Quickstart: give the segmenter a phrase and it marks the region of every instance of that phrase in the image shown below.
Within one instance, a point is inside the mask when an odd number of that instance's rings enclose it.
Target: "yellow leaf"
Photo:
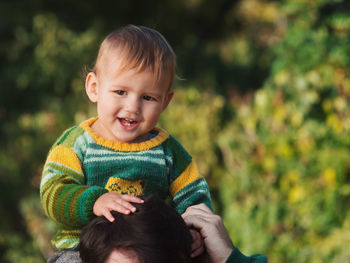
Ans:
[[[300,186],[294,186],[290,191],[288,197],[289,202],[291,203],[295,203],[301,201],[305,196],[305,191],[303,187],[299,185]]]
[[[263,166],[266,171],[274,171],[276,164],[276,163],[275,159],[271,156],[266,156],[263,161]]]
[[[328,167],[323,172],[322,177],[326,185],[330,187],[334,186],[336,182],[336,172],[334,168]]]

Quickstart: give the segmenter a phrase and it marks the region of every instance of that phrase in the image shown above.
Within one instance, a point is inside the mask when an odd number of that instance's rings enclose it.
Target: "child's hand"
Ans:
[[[192,244],[192,249],[191,256],[192,258],[196,257],[200,255],[204,252],[204,243],[203,239],[201,235],[198,231],[193,229],[189,229],[189,230],[191,234],[193,239]]]
[[[97,199],[93,207],[93,213],[97,216],[104,216],[111,222],[115,221],[113,215],[112,217],[111,211],[116,211],[120,213],[127,214],[129,214],[136,211],[136,208],[129,202],[139,203],[143,203],[143,200],[135,196],[118,194],[118,193],[109,192],[102,195]]]

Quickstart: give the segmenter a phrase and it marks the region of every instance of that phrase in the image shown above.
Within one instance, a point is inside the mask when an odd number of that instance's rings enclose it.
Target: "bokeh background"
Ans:
[[[265,253],[271,262],[348,262],[350,258],[350,59],[350,1],[320,0],[164,0],[142,1],[1,0],[0,8],[0,262],[41,263],[53,252],[49,240],[56,228],[45,216],[40,205],[39,188],[42,166],[49,148],[64,129],[96,114],[84,91],[83,70],[92,67],[99,43],[113,29],[128,24],[144,25],[157,29],[168,39],[178,56],[178,75],[182,78],[175,83],[175,99],[163,115],[159,124],[180,139],[196,160],[200,170],[210,184],[216,212],[223,216],[226,225],[235,244],[246,254]]]

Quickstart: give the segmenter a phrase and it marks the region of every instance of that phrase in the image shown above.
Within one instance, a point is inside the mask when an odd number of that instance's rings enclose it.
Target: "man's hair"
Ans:
[[[145,201],[143,204],[132,203],[137,208],[136,212],[128,215],[112,212],[115,218],[114,222],[110,222],[103,216],[97,217],[91,221],[83,228],[80,239],[79,251],[81,259],[85,263],[101,263],[105,262],[113,250],[117,250],[121,252],[126,252],[130,251],[135,252],[140,263],[162,263],[167,262],[172,263],[187,262],[191,262],[190,254],[191,250],[192,237],[182,218],[175,209],[166,204],[163,200],[155,196],[140,197]]]
[[[121,72],[135,68],[138,73],[149,68],[154,74],[155,82],[166,80],[168,89],[170,89],[175,75],[176,61],[176,56],[173,50],[165,38],[156,30],[142,26],[129,25],[122,28],[115,30],[106,37],[100,46],[96,61],[94,68],[96,75],[105,56],[112,56],[114,51],[121,62],[122,67],[118,70]]]

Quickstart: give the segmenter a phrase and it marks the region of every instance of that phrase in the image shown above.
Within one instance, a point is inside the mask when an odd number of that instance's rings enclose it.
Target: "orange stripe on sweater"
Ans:
[[[47,159],[47,163],[52,162],[59,163],[64,165],[80,173],[84,172],[82,170],[81,163],[75,152],[70,148],[66,146],[59,145],[59,146],[54,147],[50,152]]]
[[[192,161],[184,171],[174,180],[170,186],[170,192],[172,196],[175,196],[178,191],[179,191],[189,184],[201,178],[201,177],[198,172],[197,168],[194,162]]]

